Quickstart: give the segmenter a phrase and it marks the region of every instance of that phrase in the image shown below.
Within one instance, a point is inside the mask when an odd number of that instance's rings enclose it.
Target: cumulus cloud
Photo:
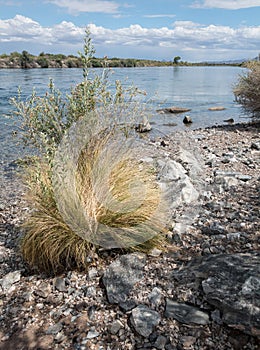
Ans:
[[[225,51],[230,58],[233,52],[245,52],[245,56],[248,57],[247,52],[252,51],[258,52],[260,39],[260,26],[233,28],[228,26],[204,25],[188,21],[177,21],[173,23],[171,28],[166,27],[156,28],[146,28],[137,24],[122,28],[116,29],[111,29],[91,24],[89,26],[96,49],[102,50],[106,55],[110,56],[114,55],[114,49],[117,48],[117,53],[126,52],[129,57],[129,52],[136,52],[136,56],[141,57],[139,53],[149,52],[149,56],[153,51],[153,57],[159,57],[162,49],[164,54],[172,55],[172,52],[192,51],[193,53],[197,52],[206,59],[210,52]],[[51,46],[53,52],[64,52],[68,53],[68,49],[76,51],[82,48],[85,28],[77,26],[71,22],[64,21],[52,27],[44,27],[32,19],[17,14],[13,19],[4,20],[0,20],[0,43],[13,42],[15,47],[17,42],[27,43],[28,47],[38,43]]]
[[[192,7],[203,8],[219,8],[231,10],[235,10],[245,8],[255,7],[260,6],[260,0],[205,0],[201,1],[196,1],[192,6]]]
[[[113,1],[105,0],[45,0],[48,2],[60,7],[67,9],[68,12],[75,15],[84,12],[89,12],[110,13],[116,13],[118,12],[119,4]]]

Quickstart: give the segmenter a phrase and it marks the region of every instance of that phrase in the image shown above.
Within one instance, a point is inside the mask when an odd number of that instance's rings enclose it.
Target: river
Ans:
[[[156,109],[174,106],[185,107],[192,109],[187,113],[194,122],[188,127],[193,129],[223,124],[226,119],[233,118],[236,123],[247,120],[240,107],[234,100],[232,89],[239,76],[243,72],[242,68],[229,66],[225,67],[220,67],[168,67],[116,68],[111,70],[109,77],[112,87],[115,80],[121,80],[124,86],[129,86],[133,84],[142,90],[146,91],[146,96],[142,99],[153,111],[151,119],[153,129],[165,134],[178,130],[188,128],[182,122],[184,114],[177,115],[169,114],[157,114]],[[49,78],[53,79],[56,87],[65,94],[70,92],[71,87],[82,81],[82,69],[30,69],[26,70],[18,69],[0,69],[0,133],[1,163],[6,164],[23,155],[24,150],[17,146],[13,133],[17,128],[15,121],[4,116],[11,114],[11,107],[9,101],[11,97],[17,95],[17,88],[21,86],[23,99],[29,96],[34,88],[38,95],[43,95],[48,89]],[[222,106],[226,109],[222,111],[208,111],[209,107]],[[102,74],[101,69],[95,69],[93,74]],[[176,126],[168,126],[176,123]]]

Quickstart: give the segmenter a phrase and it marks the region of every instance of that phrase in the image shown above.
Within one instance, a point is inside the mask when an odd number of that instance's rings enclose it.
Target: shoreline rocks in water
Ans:
[[[216,106],[208,108],[209,111],[222,111],[226,109],[225,107],[221,106]]]
[[[20,224],[27,210],[21,196],[23,189],[18,178],[10,175],[2,177],[2,204],[0,208],[1,225],[0,240],[0,349],[105,349],[126,350],[130,349],[227,350],[257,350],[259,342],[259,242],[260,237],[259,216],[259,189],[260,137],[259,124],[236,124],[197,130],[189,130],[151,141],[151,148],[164,155],[166,164],[171,171],[165,170],[163,181],[167,181],[168,186],[176,180],[174,170],[169,165],[179,163],[183,181],[189,181],[200,193],[198,205],[172,206],[173,215],[168,236],[170,244],[168,251],[149,255],[135,253],[121,255],[117,252],[104,251],[102,260],[95,260],[87,272],[68,271],[58,276],[46,276],[29,270],[21,258],[17,248],[21,233]],[[149,153],[148,157],[152,162],[154,155]],[[182,194],[180,187],[179,198]]]
[[[159,109],[156,111],[162,114],[166,113],[173,114],[178,114],[186,112],[191,111],[191,109],[187,108],[172,106],[174,107],[170,107]]]

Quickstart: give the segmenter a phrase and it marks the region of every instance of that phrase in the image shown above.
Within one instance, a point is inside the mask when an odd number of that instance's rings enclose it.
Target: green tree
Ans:
[[[26,50],[22,51],[22,54],[20,59],[21,61],[21,68],[28,68],[28,64],[31,62],[31,58],[30,54],[26,51],[24,51]]]
[[[181,59],[181,57],[179,56],[175,56],[173,60],[173,62],[175,65],[179,65],[178,64]]]

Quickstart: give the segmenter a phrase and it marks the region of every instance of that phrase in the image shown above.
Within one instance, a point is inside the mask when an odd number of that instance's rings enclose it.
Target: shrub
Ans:
[[[37,57],[37,62],[41,67],[42,68],[48,68],[49,64],[49,63],[46,57],[42,56],[45,54],[41,55],[39,55],[38,59]]]
[[[245,74],[240,76],[239,80],[233,90],[237,101],[239,102],[246,111],[253,114],[253,116],[260,116],[260,62],[250,62],[247,66],[248,70]]]
[[[48,273],[58,273],[66,269],[86,269],[92,255],[99,247],[107,249],[117,248],[143,251],[147,251],[154,246],[160,246],[164,245],[163,230],[163,211],[157,209],[160,205],[161,195],[160,190],[156,182],[156,174],[147,167],[141,166],[139,162],[129,154],[122,153],[122,157],[115,157],[116,152],[119,148],[118,139],[111,144],[111,138],[115,137],[114,131],[103,131],[102,138],[98,135],[81,151],[75,174],[77,191],[73,190],[72,182],[67,179],[57,192],[57,184],[53,184],[53,172],[49,165],[40,162],[35,168],[31,169],[28,181],[30,187],[27,192],[27,200],[34,209],[24,224],[26,233],[23,238],[21,247],[24,258],[30,265]],[[65,212],[59,207],[59,203],[64,207]],[[79,201],[75,201],[75,196],[79,196]],[[55,164],[61,167],[65,164]]]
[[[56,89],[51,79],[49,86],[49,91],[40,98],[34,91],[28,100],[22,101],[21,94],[11,100],[16,109],[16,114],[21,121],[21,129],[23,140],[38,150],[38,160],[26,170],[27,199],[32,209],[24,224],[25,234],[20,247],[25,260],[32,266],[49,273],[55,273],[74,268],[85,269],[88,265],[89,257],[101,247],[107,249],[116,248],[145,251],[156,245],[162,245],[164,241],[163,231],[164,211],[154,169],[149,168],[139,162],[134,146],[136,141],[132,129],[133,123],[138,121],[143,112],[142,106],[133,99],[140,91],[135,87],[123,88],[121,81],[116,81],[114,89],[109,86],[108,81],[109,70],[105,69],[100,76],[95,75],[91,80],[89,69],[94,52],[89,32],[86,31],[84,53],[80,55],[83,65],[83,81],[72,89],[70,94],[64,99],[60,91]]]

